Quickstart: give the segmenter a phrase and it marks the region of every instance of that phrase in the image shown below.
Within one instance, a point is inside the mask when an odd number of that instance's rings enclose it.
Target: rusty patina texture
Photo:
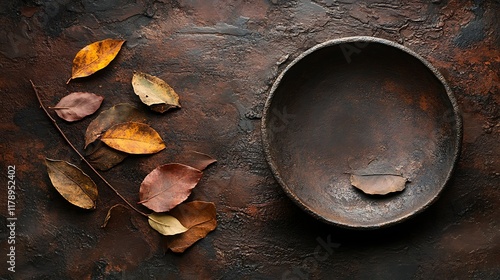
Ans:
[[[27,0],[0,2],[0,80],[1,104],[0,167],[3,186],[7,186],[7,165],[15,165],[17,178],[16,270],[14,274],[4,270],[8,245],[6,187],[0,197],[0,230],[1,278],[12,279],[194,279],[298,279],[365,278],[378,279],[401,278],[470,278],[491,279],[499,276],[500,242],[500,163],[499,102],[500,36],[499,3],[495,1],[363,1],[257,0],[253,1],[87,0]],[[450,182],[433,205],[417,216],[393,227],[372,231],[355,231],[328,225],[311,217],[292,202],[276,182],[264,157],[260,127],[263,108],[271,87],[280,72],[301,53],[319,43],[338,38],[359,35],[375,36],[402,44],[424,57],[442,73],[456,97],[464,119],[464,139],[459,162]],[[96,211],[82,211],[67,203],[51,185],[43,163],[45,157],[63,159],[82,166],[86,173],[91,173],[70,150],[39,107],[28,79],[34,80],[46,105],[54,105],[69,92],[85,91],[103,95],[105,99],[99,112],[125,101],[144,110],[148,123],[160,133],[169,148],[152,156],[130,156],[117,166],[103,173],[129,201],[137,202],[140,183],[149,172],[159,165],[175,161],[188,151],[199,151],[213,156],[219,161],[207,169],[190,198],[216,203],[218,228],[182,254],[165,253],[160,235],[151,229],[143,217],[120,207],[105,229],[100,228],[109,207],[121,201],[94,176],[100,192]],[[66,85],[74,55],[85,45],[108,37],[127,39],[124,47],[111,64],[91,77],[75,80]],[[131,82],[133,71],[145,72],[167,81],[180,96],[182,108],[162,115],[150,111],[133,92]],[[81,150],[84,145],[84,133],[93,117],[71,124],[58,121],[71,141]]]

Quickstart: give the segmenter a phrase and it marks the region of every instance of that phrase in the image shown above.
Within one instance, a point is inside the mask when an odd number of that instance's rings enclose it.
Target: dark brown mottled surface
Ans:
[[[498,1],[410,1],[366,1],[300,0],[210,1],[82,0],[8,1],[0,3],[0,84],[1,104],[0,169],[2,173],[1,216],[6,217],[6,165],[17,165],[17,205],[16,274],[5,271],[7,248],[6,218],[0,218],[0,277],[8,279],[278,279],[350,279],[355,278],[388,279],[470,278],[495,279],[500,275],[500,161],[499,111],[500,27]],[[377,36],[403,44],[426,58],[444,75],[456,96],[464,119],[464,139],[460,161],[450,183],[435,204],[415,218],[390,228],[374,231],[352,231],[323,224],[299,209],[283,192],[271,174],[262,150],[260,126],[261,112],[271,85],[282,69],[303,51],[326,40],[355,35]],[[148,112],[149,123],[158,130],[167,142],[167,150],[149,157],[131,157],[104,174],[130,201],[137,201],[140,181],[156,166],[173,161],[185,151],[195,150],[213,155],[219,162],[206,171],[192,198],[216,202],[219,224],[217,229],[181,255],[164,252],[159,235],[150,228],[142,217],[121,208],[105,229],[99,228],[108,208],[121,201],[95,177],[100,193],[97,210],[90,212],[78,210],[62,199],[50,184],[43,162],[45,156],[79,163],[77,156],[68,148],[39,107],[28,80],[32,79],[37,84],[45,104],[52,105],[71,91],[90,91],[105,96],[101,111],[121,102],[129,102],[146,109],[133,93],[130,81],[134,70],[147,72],[168,81],[181,96],[182,109],[163,115]],[[86,44],[108,37],[124,38],[127,42],[115,61],[92,77],[65,83],[70,75],[72,58]],[[73,124],[59,123],[78,148],[84,145],[84,131],[92,117]]]

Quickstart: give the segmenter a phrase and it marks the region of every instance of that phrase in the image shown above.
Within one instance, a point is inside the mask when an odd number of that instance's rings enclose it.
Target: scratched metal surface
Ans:
[[[27,1],[2,1],[0,5],[0,83],[1,99],[0,169],[2,173],[0,235],[1,279],[275,279],[350,279],[355,278],[388,279],[468,278],[493,279],[500,275],[500,210],[499,115],[500,23],[496,13],[500,8],[498,1],[391,1],[282,1],[278,0],[230,1],[63,0]],[[284,193],[273,177],[265,160],[261,142],[260,117],[270,86],[284,67],[308,48],[330,39],[356,35],[375,36],[401,43],[430,61],[445,77],[456,96],[464,119],[464,139],[460,161],[450,183],[434,205],[409,221],[386,229],[371,231],[354,231],[326,225],[299,209]],[[134,69],[164,78],[180,93],[183,108],[165,115],[148,113],[149,122],[166,138],[168,150],[149,157],[133,157],[104,174],[130,201],[137,201],[140,181],[157,165],[174,161],[187,149],[208,153],[218,158],[218,163],[207,170],[191,198],[216,202],[219,227],[183,254],[165,253],[160,236],[139,216],[124,210],[114,217],[106,229],[99,228],[108,208],[121,201],[96,178],[100,193],[97,210],[90,212],[76,209],[63,200],[50,184],[43,162],[45,156],[79,163],[78,158],[66,145],[39,107],[29,83],[30,78],[37,84],[45,104],[54,104],[68,92],[85,90],[106,96],[101,111],[123,101],[142,106],[132,91],[130,82]],[[88,43],[109,37],[125,38],[128,42],[117,58],[108,68],[89,78],[65,84],[70,74],[72,59],[77,51]],[[8,165],[16,165],[17,184],[16,273],[9,273],[5,266],[8,250],[6,173]],[[77,147],[82,147],[84,131],[92,117],[71,125],[60,122],[62,128]]]

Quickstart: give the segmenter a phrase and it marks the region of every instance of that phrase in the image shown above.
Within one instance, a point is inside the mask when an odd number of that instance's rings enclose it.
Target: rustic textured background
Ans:
[[[0,2],[0,60],[1,122],[0,149],[2,180],[0,232],[1,278],[12,279],[166,279],[256,279],[398,278],[405,279],[460,278],[494,279],[500,277],[500,149],[499,102],[500,36],[499,1],[410,1],[404,5],[397,1],[307,0],[288,1],[278,0],[231,1],[227,0],[155,0],[44,0],[8,0]],[[270,86],[284,66],[306,49],[325,40],[354,35],[371,35],[399,42],[425,57],[442,72],[455,93],[464,116],[464,140],[461,157],[451,182],[434,205],[413,219],[388,229],[360,232],[329,226],[315,220],[294,205],[276,183],[264,159],[260,137],[261,111]],[[105,229],[99,228],[108,208],[121,201],[95,177],[101,191],[97,210],[91,212],[75,209],[52,188],[43,163],[44,156],[79,163],[78,157],[70,150],[39,107],[28,79],[36,83],[46,105],[53,105],[63,96],[72,91],[89,91],[106,96],[101,111],[121,102],[128,102],[147,110],[134,95],[130,82],[134,69],[162,77],[173,86],[181,96],[182,109],[163,115],[148,112],[149,121],[167,141],[167,150],[153,156],[133,157],[104,174],[130,201],[137,201],[139,183],[155,166],[173,161],[187,149],[212,154],[219,162],[208,169],[191,198],[216,202],[219,222],[218,228],[183,254],[165,253],[160,236],[150,228],[142,217],[126,210],[118,211]],[[89,43],[109,37],[127,39],[126,45],[108,68],[91,77],[64,84],[70,75],[72,59],[78,50]],[[7,165],[16,165],[18,186],[16,264],[15,275],[4,269],[7,251],[6,206]],[[83,134],[92,117],[70,125],[60,122],[63,129],[78,148],[83,146]]]

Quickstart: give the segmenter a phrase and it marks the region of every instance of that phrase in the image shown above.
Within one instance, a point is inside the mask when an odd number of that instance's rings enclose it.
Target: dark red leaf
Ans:
[[[193,189],[202,177],[202,171],[186,165],[175,163],[161,165],[148,174],[141,184],[139,193],[140,197],[140,203],[152,210],[156,212],[163,212],[168,211],[187,199]]]
[[[56,114],[61,118],[69,122],[81,120],[83,118],[94,113],[94,112],[98,110],[103,100],[103,97],[92,93],[84,92],[74,92],[64,97],[63,97],[55,107],[49,107],[52,109],[56,110]]]

